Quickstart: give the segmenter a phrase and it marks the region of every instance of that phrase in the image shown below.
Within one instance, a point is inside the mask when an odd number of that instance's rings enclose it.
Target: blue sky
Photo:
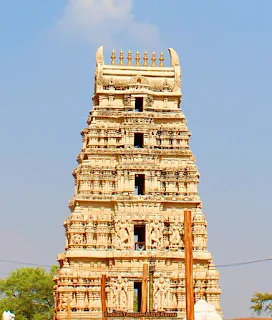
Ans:
[[[268,0],[258,1],[242,0],[238,1],[130,0],[49,0],[45,1],[28,0],[24,1],[2,1],[0,5],[0,71],[0,140],[2,155],[0,159],[1,176],[0,185],[1,219],[0,229],[1,259],[47,264],[55,264],[55,256],[64,249],[64,231],[62,224],[69,211],[66,205],[73,194],[73,181],[71,173],[76,165],[76,157],[81,148],[80,132],[86,125],[87,117],[92,105],[95,53],[98,46],[105,45],[105,52],[108,57],[112,48],[135,51],[154,50],[167,52],[168,47],[174,47],[179,54],[182,67],[183,108],[192,134],[191,147],[196,156],[201,178],[199,189],[204,211],[208,221],[209,249],[214,257],[215,264],[221,264],[266,258],[271,258],[271,225],[272,219],[270,204],[272,172],[271,125],[272,23],[271,14],[272,2]],[[221,268],[222,305],[225,318],[250,316],[250,298],[255,291],[272,291],[271,262],[237,267]],[[1,276],[18,265],[0,261]]]

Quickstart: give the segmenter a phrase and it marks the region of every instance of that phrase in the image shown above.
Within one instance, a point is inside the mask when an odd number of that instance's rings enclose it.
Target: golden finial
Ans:
[[[119,64],[122,65],[124,64],[124,55],[122,49],[120,52],[119,60],[120,60]]]
[[[152,60],[151,66],[154,67],[156,66],[156,54],[153,50],[151,61]]]
[[[140,64],[140,55],[138,50],[136,53],[136,59],[135,57],[136,62],[136,66],[139,66]]]
[[[111,60],[111,64],[114,64],[112,65],[116,64],[116,60],[114,59],[116,59],[115,50],[112,50]]]
[[[132,54],[130,50],[128,52],[128,58],[127,56],[128,63],[126,64],[131,65],[132,65]]]
[[[162,52],[160,54],[160,59],[159,57],[160,63],[160,67],[164,67],[164,56]]]
[[[146,50],[144,53],[144,59],[143,57],[144,63],[143,64],[144,66],[148,66],[148,55]]]

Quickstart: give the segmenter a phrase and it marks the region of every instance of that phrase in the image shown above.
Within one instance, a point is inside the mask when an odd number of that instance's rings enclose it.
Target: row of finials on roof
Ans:
[[[153,52],[151,56],[151,67],[156,67],[157,65],[157,61],[156,54],[153,50]],[[135,61],[135,65],[137,66],[141,66],[141,60],[139,51],[136,52]],[[133,59],[131,51],[129,49],[127,57],[127,65],[133,65],[132,61]],[[119,56],[119,65],[125,65],[124,59],[124,54],[122,50],[121,49]],[[148,59],[148,55],[147,51],[144,52],[143,61],[143,66],[149,66]],[[161,51],[159,59],[159,67],[164,67],[164,55]],[[116,57],[115,50],[113,50],[111,56],[111,64],[113,65],[117,64],[116,61]]]

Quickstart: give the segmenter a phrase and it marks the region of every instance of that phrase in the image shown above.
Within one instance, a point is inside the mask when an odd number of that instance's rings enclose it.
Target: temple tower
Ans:
[[[165,66],[163,53],[158,56],[153,52],[149,61],[146,51],[141,61],[139,51],[133,56],[129,50],[126,60],[121,50],[118,60],[113,50],[110,64],[104,64],[103,47],[99,47],[96,56],[95,89],[93,100],[93,108],[88,119],[88,127],[82,131],[82,149],[77,159],[79,164],[73,173],[75,181],[75,193],[69,204],[71,213],[64,223],[66,234],[66,245],[65,252],[58,255],[60,270],[55,280],[56,319],[102,319],[100,283],[102,273],[106,275],[107,310],[138,311],[141,298],[141,288],[143,263],[155,262],[153,280],[153,301],[154,310],[177,311],[180,317],[185,316],[185,297],[184,232],[183,223],[185,210],[191,210],[193,217],[192,231],[193,235],[194,287],[195,300],[204,299],[220,312],[220,300],[219,275],[214,266],[211,254],[207,250],[207,223],[201,209],[201,203],[198,193],[199,174],[195,162],[195,158],[189,147],[190,134],[187,127],[186,119],[180,108],[181,96],[181,70],[177,53],[170,48],[170,66]]]

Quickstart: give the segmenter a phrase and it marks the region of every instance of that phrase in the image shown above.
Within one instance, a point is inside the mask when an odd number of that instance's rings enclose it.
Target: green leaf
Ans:
[[[255,313],[258,315],[264,314],[269,315],[271,315],[272,313],[272,294],[268,293],[254,293],[253,297],[251,299],[252,306],[249,308]]]

